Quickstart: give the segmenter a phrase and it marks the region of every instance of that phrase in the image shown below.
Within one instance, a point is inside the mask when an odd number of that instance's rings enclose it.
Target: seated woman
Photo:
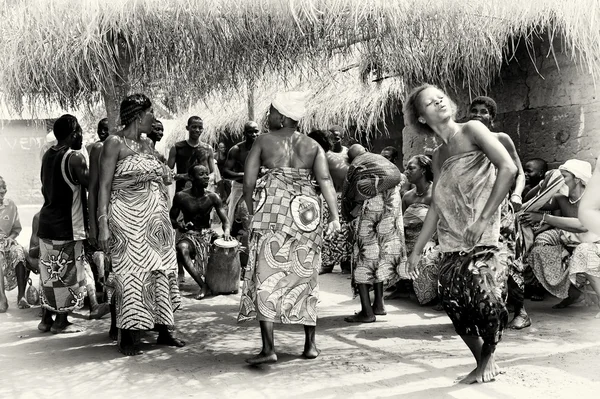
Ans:
[[[13,201],[5,197],[7,190],[6,182],[0,176],[0,313],[6,312],[9,306],[5,291],[10,291],[15,288],[18,288],[17,299],[18,309],[24,309],[30,307],[24,296],[25,292],[26,284],[29,273],[26,267],[26,259],[24,249],[16,240],[22,229],[18,213],[17,207]]]
[[[431,203],[433,175],[431,159],[424,155],[418,155],[410,158],[405,172],[409,183],[415,186],[402,197],[402,202],[405,238],[407,253],[411,253],[421,230]],[[421,305],[428,304],[437,299],[438,266],[440,255],[435,236],[425,246],[419,266],[419,275],[412,283],[417,299]],[[392,299],[401,296],[403,287],[399,282],[395,291],[385,299]]]
[[[588,162],[577,160],[569,160],[559,167],[568,190],[568,195],[558,194],[542,209],[553,211],[552,215],[535,212],[525,212],[521,217],[522,222],[530,224],[539,223],[548,225],[552,228],[537,235],[535,241],[528,258],[528,262],[538,280],[549,293],[564,300],[552,308],[563,308],[575,303],[582,293],[571,283],[570,274],[591,272],[595,273],[593,264],[598,262],[598,256],[594,254],[600,243],[600,237],[588,231],[577,218],[579,204],[591,175],[591,166]],[[560,216],[556,215],[555,211],[560,211]],[[581,244],[590,244],[580,248]]]

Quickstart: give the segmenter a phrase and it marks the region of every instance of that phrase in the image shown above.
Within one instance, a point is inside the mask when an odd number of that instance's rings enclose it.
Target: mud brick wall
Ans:
[[[43,204],[43,199],[41,193],[40,173],[41,159],[40,155],[42,146],[46,144],[46,121],[32,120],[24,120],[22,121],[0,121],[0,175],[7,181],[8,190],[7,197],[15,201],[17,205],[34,204]]]
[[[580,65],[576,65],[564,54],[560,52],[560,42],[555,42],[556,62],[549,53],[548,43],[540,40],[536,45],[535,66],[524,49],[519,49],[516,59],[503,67],[499,81],[493,85],[488,93],[498,104],[498,113],[493,131],[504,131],[512,137],[523,162],[532,158],[543,158],[554,168],[568,159],[575,158],[590,162],[594,167],[596,158],[600,155],[600,91],[595,87],[592,76]],[[422,152],[424,148],[436,146],[434,139],[417,135],[409,129],[405,129],[403,150],[405,159],[413,154]],[[465,117],[470,98],[467,92],[452,98],[459,99],[460,117]]]

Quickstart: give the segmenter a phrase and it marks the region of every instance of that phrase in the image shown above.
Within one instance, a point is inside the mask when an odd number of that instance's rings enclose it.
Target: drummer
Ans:
[[[213,192],[206,189],[209,183],[209,171],[204,165],[195,165],[189,169],[188,173],[192,186],[179,192],[175,195],[170,213],[171,223],[181,234],[176,244],[178,263],[184,267],[200,287],[200,291],[196,298],[199,300],[210,294],[205,279],[206,267],[210,253],[211,244],[218,235],[211,227],[210,218],[211,212],[214,208],[222,223],[223,229],[223,238],[228,241],[232,239],[230,235],[230,223],[224,212],[220,196]],[[177,219],[183,212],[183,221]]]

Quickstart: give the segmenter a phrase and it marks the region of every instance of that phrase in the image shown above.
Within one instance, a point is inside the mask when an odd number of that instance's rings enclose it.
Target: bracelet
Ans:
[[[107,214],[101,214],[101,215],[97,217],[97,221],[99,222],[102,217],[103,217],[107,218]]]
[[[542,220],[540,222],[541,225],[546,224],[545,217],[546,217],[546,213],[543,213]]]
[[[520,199],[522,200],[522,196],[516,193],[514,193],[511,195],[511,199],[513,196],[516,196]]]

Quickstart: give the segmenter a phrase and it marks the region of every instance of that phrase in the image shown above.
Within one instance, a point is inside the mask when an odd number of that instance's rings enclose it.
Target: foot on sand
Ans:
[[[27,309],[31,307],[27,301],[24,297],[23,297],[18,300],[18,308],[21,309]]]
[[[118,338],[118,330],[116,326],[111,326],[109,330],[109,334],[108,334],[110,339],[114,341],[116,341]]]
[[[143,352],[139,349],[137,345],[129,345],[117,344],[117,348],[119,352],[126,356],[135,356],[143,354]]]
[[[185,283],[185,275],[183,274],[179,274],[178,277],[178,283]]]
[[[518,330],[531,326],[531,320],[527,313],[523,314],[524,313],[521,313],[516,316],[513,319],[508,325],[509,328],[513,329]]]
[[[473,370],[466,376],[462,379],[461,379],[459,383],[462,384],[473,384],[477,382],[476,374],[477,372],[477,368],[476,368]]]
[[[379,316],[377,315],[383,316],[387,315],[387,313],[384,306],[378,307],[373,306],[372,308],[373,310],[374,315]]]
[[[376,321],[376,317],[374,316],[370,317],[366,315],[361,311],[361,312],[356,313],[355,315],[344,318],[345,321],[349,323],[371,323]]]
[[[183,347],[187,344],[183,340],[176,338],[171,334],[164,334],[166,335],[159,334],[156,344],[159,345],[171,346],[176,347]]]
[[[387,295],[384,296],[385,301],[386,300],[399,299],[405,299],[410,297],[411,296],[407,293],[397,289],[391,293]]]
[[[96,319],[100,319],[105,315],[109,313],[110,313],[110,308],[109,304],[105,303],[103,303],[98,305],[96,309],[92,310],[89,315],[89,320]]]
[[[302,356],[307,359],[314,359],[318,357],[320,355],[321,351],[315,346],[313,345],[309,348],[305,348],[305,350],[303,352]]]
[[[2,298],[4,299],[0,299],[0,313],[5,313],[9,307],[8,302],[6,298]]]
[[[38,325],[37,327],[39,331],[44,332],[48,332],[51,330],[52,324],[49,324],[42,320]]]
[[[55,321],[52,326],[50,330],[53,334],[64,334],[77,333],[85,331],[87,329],[83,326],[77,325],[78,324],[69,323],[66,325],[57,325]]]
[[[552,307],[554,309],[562,309],[567,307],[573,304],[583,301],[583,296],[578,297],[580,298],[576,298],[568,297],[564,299],[560,302]]]
[[[253,365],[267,364],[276,363],[277,361],[277,357],[276,353],[266,354],[262,352],[257,355],[251,358],[246,359],[246,363]]]

